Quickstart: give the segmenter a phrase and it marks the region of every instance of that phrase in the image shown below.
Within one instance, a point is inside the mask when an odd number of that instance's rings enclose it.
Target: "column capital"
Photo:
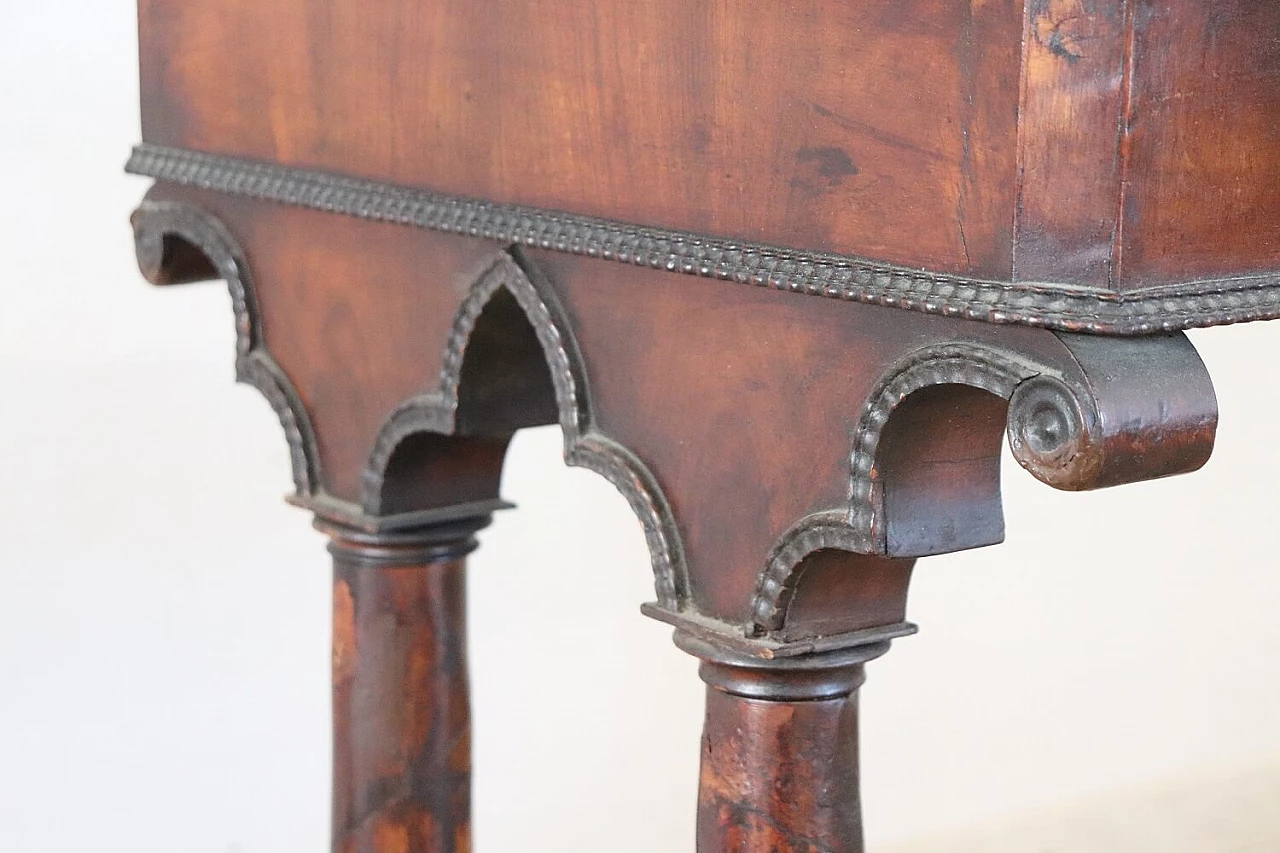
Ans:
[[[375,532],[345,525],[317,515],[313,527],[331,537],[328,548],[335,558],[345,563],[372,568],[413,565],[421,566],[462,558],[479,547],[474,534],[491,524],[492,516],[487,514],[402,529],[383,530]]]
[[[700,659],[699,675],[708,686],[724,693],[745,698],[769,701],[788,702],[843,698],[855,692],[865,681],[864,664],[885,654],[890,648],[890,640],[881,640],[852,647],[788,657],[763,658],[749,655],[683,631],[676,631],[673,639],[680,649]]]

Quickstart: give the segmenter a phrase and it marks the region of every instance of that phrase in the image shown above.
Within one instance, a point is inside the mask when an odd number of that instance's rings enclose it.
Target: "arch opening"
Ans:
[[[509,436],[521,428],[560,423],[553,378],[537,332],[513,293],[506,287],[498,287],[482,310],[467,341],[459,373],[455,431],[462,435]]]
[[[917,389],[895,407],[880,437],[875,460],[875,481],[881,507],[883,553],[891,557],[909,558],[957,551],[1001,543],[1005,537],[1000,488],[1000,463],[1006,428],[1008,403],[1003,397],[980,388],[961,384],[939,384]]]
[[[677,613],[689,598],[683,551],[670,507],[646,465],[626,449],[592,429],[584,369],[571,330],[548,284],[508,255],[503,255],[475,282],[461,304],[448,343],[438,391],[409,399],[384,423],[364,473],[363,510],[370,515],[411,513],[470,502],[497,500],[506,447],[518,429],[555,424],[561,426],[565,462],[599,473],[622,493],[639,520],[649,546],[659,610]]]
[[[181,284],[215,280],[222,277],[214,262],[203,248],[175,233],[165,233],[162,238],[159,262],[156,268],[157,284]]]
[[[408,513],[462,504],[497,501],[506,450],[518,429],[559,423],[560,418],[553,379],[537,332],[514,294],[506,286],[495,287],[469,327],[455,378],[445,377],[444,384],[456,391],[456,403],[432,394],[411,401],[399,410],[386,425],[380,444],[389,445],[372,460],[369,480],[376,493],[369,496],[367,510],[384,515]]]
[[[402,439],[392,453],[382,480],[378,511],[385,516],[465,504],[497,501],[505,454],[510,441],[510,436],[453,436],[424,431],[411,433]]]
[[[781,625],[773,634],[775,639],[791,642],[896,625],[905,622],[907,594],[915,560],[858,554],[833,548],[823,548],[809,554],[795,567],[791,585],[784,600]]]

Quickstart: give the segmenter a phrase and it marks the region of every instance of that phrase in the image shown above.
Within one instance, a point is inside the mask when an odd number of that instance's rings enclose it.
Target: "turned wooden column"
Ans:
[[[404,531],[369,533],[318,521],[317,527],[330,535],[334,561],[333,686],[334,769],[332,849],[337,853],[468,853],[471,849],[470,802],[470,705],[466,649],[465,556],[477,546],[473,533],[488,523],[488,518]]]
[[[864,850],[859,785],[857,691],[865,679],[864,664],[888,651],[888,642],[789,658],[754,658],[720,647],[678,631],[676,645],[702,659],[700,674],[708,689],[702,745],[697,831],[698,853],[860,853]]]

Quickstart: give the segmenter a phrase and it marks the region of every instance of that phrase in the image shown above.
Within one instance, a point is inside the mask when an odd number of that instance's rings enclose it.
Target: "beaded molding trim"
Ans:
[[[520,206],[468,199],[323,172],[148,144],[136,146],[125,169],[157,180],[346,215],[611,260],[702,277],[994,323],[1010,323],[1097,334],[1137,335],[1280,317],[1280,274],[1196,282],[1119,294],[1067,285],[1008,283],[941,274],[828,253],[781,249]]]
[[[569,465],[586,468],[604,477],[625,497],[642,526],[651,557],[658,605],[671,612],[680,612],[688,602],[688,573],[682,546],[672,511],[655,478],[639,458],[622,446],[593,430],[582,360],[549,289],[530,277],[510,255],[504,253],[473,283],[458,310],[447,343],[437,390],[405,400],[384,422],[365,468],[362,501],[365,512],[373,515],[395,447],[412,434],[422,432],[455,433],[459,386],[467,347],[481,313],[501,288],[511,292],[535,331],[550,370],[564,441],[564,458]]]
[[[1008,400],[1022,381],[1038,375],[1057,373],[1049,366],[1035,364],[1010,352],[963,342],[927,347],[912,354],[886,373],[866,402],[859,421],[849,459],[849,498],[847,508],[817,513],[804,518],[783,535],[773,549],[760,576],[751,606],[752,622],[748,629],[749,635],[761,636],[781,628],[794,590],[799,565],[804,558],[819,550],[831,548],[862,554],[886,554],[885,523],[876,467],[876,454],[881,437],[895,408],[914,392],[935,385],[959,384],[981,389]]]
[[[262,344],[252,278],[243,253],[232,236],[218,220],[203,211],[188,205],[166,202],[144,202],[133,215],[135,245],[140,268],[147,279],[158,284],[166,283],[167,240],[180,239],[196,249],[208,260],[217,276],[226,282],[230,292],[236,327],[236,380],[254,386],[266,398],[279,418],[288,443],[295,489],[298,496],[312,496],[319,490],[319,461],[313,429],[296,389]]]

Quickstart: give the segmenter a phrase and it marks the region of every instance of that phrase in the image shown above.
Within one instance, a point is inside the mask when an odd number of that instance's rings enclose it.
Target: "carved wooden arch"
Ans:
[[[642,525],[653,568],[657,601],[661,607],[677,613],[687,605],[689,594],[688,569],[673,513],[655,477],[638,457],[623,446],[594,429],[586,371],[569,323],[550,288],[529,264],[522,265],[518,252],[500,254],[469,288],[456,313],[447,341],[437,389],[405,400],[384,422],[364,470],[361,504],[364,512],[374,517],[381,511],[381,496],[395,451],[407,438],[424,433],[459,435],[459,409],[468,350],[484,310],[504,292],[514,299],[537,338],[550,375],[555,401],[555,414],[562,431],[565,462],[600,474],[621,492]]]
[[[804,466],[800,440],[785,454],[752,456],[751,438],[726,449],[726,436],[683,421],[662,422],[671,406],[696,405],[704,355],[741,345],[737,327],[710,322],[694,343],[672,339],[653,351],[644,369],[663,372],[644,398],[592,397],[588,377],[611,391],[632,377],[607,344],[625,317],[679,318],[696,299],[687,289],[658,287],[658,273],[622,272],[601,301],[590,303],[591,283],[611,278],[600,261],[588,267],[568,266],[549,250],[533,248],[464,252],[451,274],[467,276],[479,258],[491,258],[460,299],[442,289],[432,309],[454,318],[447,330],[435,388],[407,399],[386,417],[387,400],[381,400],[348,468],[356,487],[331,497],[322,485],[314,433],[298,393],[263,346],[250,271],[232,233],[209,213],[202,193],[164,188],[135,215],[140,265],[156,284],[220,276],[229,282],[237,319],[238,376],[261,389],[279,414],[289,440],[300,502],[328,520],[362,530],[385,532],[486,516],[499,506],[496,484],[504,443],[519,426],[560,422],[567,462],[603,474],[621,491],[644,526],[659,600],[645,612],[753,655],[796,654],[811,646],[813,620],[801,615],[823,575],[807,571],[799,604],[792,597],[810,555],[820,554],[828,581],[843,584],[850,613],[862,607],[858,585],[829,558],[854,553],[858,568],[999,541],[961,542],[932,539],[913,552],[893,551],[881,488],[894,469],[885,465],[884,441],[902,421],[903,404],[927,389],[970,387],[1001,402],[1001,420],[1020,463],[1059,488],[1091,488],[1194,470],[1212,450],[1214,400],[1206,371],[1182,334],[1133,340],[1036,330],[997,331],[992,327],[901,313],[899,321],[914,329],[915,351],[879,335],[876,309],[858,309],[834,322],[825,312],[802,310],[805,323],[820,324],[836,358],[810,375],[828,396],[854,386],[856,423],[835,412],[809,414],[792,378],[803,352],[781,361],[762,349],[735,380],[753,391],[740,399],[762,435],[824,435],[822,483],[789,480],[784,464]],[[442,478],[428,501],[383,501],[389,466],[407,438],[442,440],[434,449],[454,459],[476,435],[492,440],[483,471],[494,487],[474,503]],[[494,359],[493,331],[502,327],[522,338],[520,357],[546,371],[540,402],[519,394],[509,400],[498,370],[491,396],[519,413],[503,432],[491,423],[467,423],[468,390],[486,385],[468,380],[468,352]],[[762,491],[743,491],[744,504],[690,488],[693,479],[662,455],[674,447],[709,464],[709,483],[729,494],[743,476],[785,486],[787,507],[773,518]],[[761,295],[757,326],[782,341],[793,321],[770,291],[746,291]],[[610,424],[654,420],[653,430],[628,433],[625,442],[597,428],[596,407],[608,399]],[[864,642],[863,627],[901,632],[903,623],[870,626],[852,621],[834,626],[824,642]],[[396,397],[431,383],[429,372],[397,387]],[[223,210],[237,229],[254,208]],[[578,338],[596,348],[589,361],[579,349]],[[408,322],[396,333],[411,336],[416,326]],[[668,493],[683,514],[678,525]],[[378,270],[380,259],[371,255],[363,260]]]
[[[1040,481],[1063,490],[1085,490],[1182,473],[1203,465],[1211,451],[1217,411],[1211,406],[1169,416],[1167,411],[1117,417],[1117,396],[1107,385],[1116,378],[1101,373],[1100,365],[1120,363],[1142,352],[1141,360],[1130,365],[1137,375],[1123,379],[1189,389],[1184,398],[1200,403],[1213,400],[1212,386],[1195,350],[1180,333],[1149,344],[1145,354],[1130,341],[1111,341],[1060,335],[1072,357],[1057,364],[1032,359],[1012,351],[967,341],[928,346],[908,355],[884,373],[863,407],[854,436],[850,460],[849,502],[843,509],[815,513],[800,520],[781,537],[769,555],[752,602],[748,636],[761,637],[782,629],[805,559],[820,551],[835,550],[864,555],[896,556],[888,544],[884,481],[893,474],[882,467],[877,453],[899,407],[918,392],[950,385],[978,389],[1008,402],[1005,429],[1014,458]],[[1187,458],[1163,453],[1147,444],[1144,436],[1158,419],[1186,444],[1198,444],[1198,452]],[[904,556],[915,557],[957,548],[942,549]],[[999,540],[961,545],[995,544]]]
[[[169,285],[220,278],[227,282],[236,324],[236,380],[253,386],[266,398],[279,418],[288,443],[295,491],[301,497],[315,496],[320,490],[319,458],[310,419],[292,383],[265,347],[261,335],[252,275],[244,254],[233,235],[215,216],[192,204],[166,201],[144,201],[132,216],[137,258],[143,276],[154,285]]]

